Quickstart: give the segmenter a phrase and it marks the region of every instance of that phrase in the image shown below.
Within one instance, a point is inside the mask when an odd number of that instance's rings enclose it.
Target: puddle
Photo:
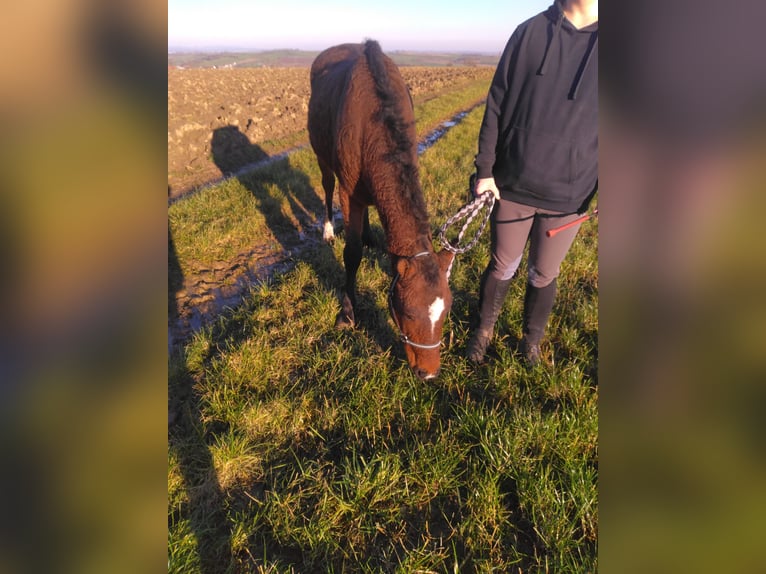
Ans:
[[[437,142],[453,127],[459,124],[472,110],[473,108],[459,113],[449,120],[444,122],[437,128],[426,136],[422,141],[418,143],[418,156],[423,153]]]

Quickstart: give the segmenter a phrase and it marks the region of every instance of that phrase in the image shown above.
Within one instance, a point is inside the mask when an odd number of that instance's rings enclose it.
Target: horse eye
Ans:
[[[415,319],[415,315],[410,311],[407,309],[403,309],[402,312],[402,316],[406,319],[411,321]]]

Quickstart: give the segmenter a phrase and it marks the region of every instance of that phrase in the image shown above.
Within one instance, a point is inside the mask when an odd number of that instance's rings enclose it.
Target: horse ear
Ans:
[[[441,250],[437,255],[439,263],[440,270],[444,273],[446,273],[447,280],[449,280],[450,275],[453,262],[455,257],[455,253],[445,250]]]

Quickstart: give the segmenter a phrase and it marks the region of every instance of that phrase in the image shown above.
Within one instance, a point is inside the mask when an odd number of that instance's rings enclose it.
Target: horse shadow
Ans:
[[[236,126],[228,125],[214,130],[211,139],[211,151],[213,161],[224,177],[234,177],[252,194],[271,232],[283,250],[290,252],[305,246],[314,230],[319,228],[324,216],[324,203],[315,192],[307,175],[291,165],[289,157],[269,156],[259,145],[251,143],[248,137]],[[290,211],[283,209],[283,198],[287,200]]]
[[[289,258],[308,262],[324,289],[337,295],[339,302],[345,279],[345,271],[333,250],[321,237],[325,214],[324,193],[318,194],[306,173],[292,165],[289,157],[270,156],[258,145],[251,142],[238,126],[228,125],[214,130],[211,139],[212,159],[224,177],[235,177],[254,197],[270,231]],[[387,348],[395,337],[393,333],[380,333],[380,329],[369,327],[367,319],[371,319],[373,325],[377,323],[374,294],[357,293],[362,312],[357,327],[362,329],[383,348]],[[370,229],[369,244],[366,253],[380,268],[387,269],[388,264],[384,250],[385,241],[382,227],[374,224]],[[287,200],[290,216],[283,207],[283,198]],[[338,214],[333,217],[335,227],[339,226]]]

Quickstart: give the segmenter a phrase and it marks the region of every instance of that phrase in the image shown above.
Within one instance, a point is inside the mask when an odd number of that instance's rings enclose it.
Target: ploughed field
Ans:
[[[282,68],[209,69],[182,69],[172,68],[168,70],[168,183],[171,195],[176,196],[219,178],[248,164],[262,160],[307,143],[306,121],[310,92],[308,67],[286,67]],[[450,66],[446,67],[400,67],[401,72],[411,92],[416,106],[465,85],[485,80],[488,86],[493,70],[490,66]]]

